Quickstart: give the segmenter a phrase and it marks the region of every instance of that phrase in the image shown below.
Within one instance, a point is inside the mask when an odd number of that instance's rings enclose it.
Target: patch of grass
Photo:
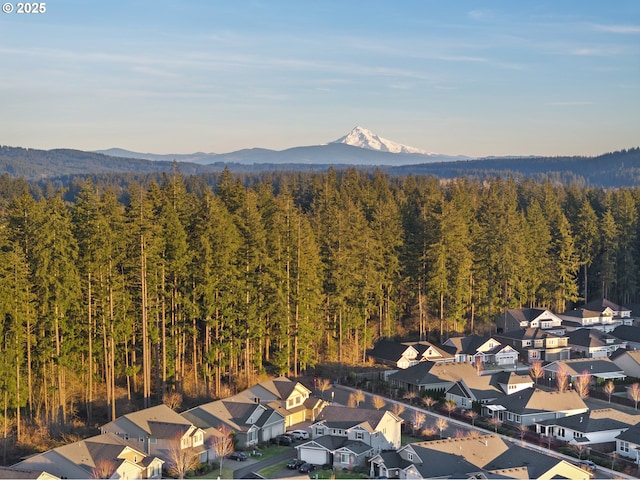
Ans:
[[[422,438],[412,436],[404,434],[402,435],[401,436],[401,445],[406,445],[411,443],[415,443],[424,441],[424,439]]]
[[[319,469],[311,473],[310,477],[317,475],[318,479],[326,480],[330,480],[331,478],[340,479],[358,479],[369,478],[367,474],[338,470],[334,471],[330,470],[325,470]]]
[[[282,470],[286,468],[286,464],[290,461],[286,460],[279,463],[263,469],[258,472],[262,477],[267,478],[276,478],[276,475]]]
[[[222,471],[221,475],[219,467],[214,468],[207,473],[201,476],[195,476],[189,478],[206,479],[229,478],[229,479],[233,478],[234,469],[227,467],[223,465]]]
[[[287,450],[291,450],[291,448],[286,446],[274,445],[264,445],[255,450],[263,454],[261,457],[252,457],[252,450],[250,449],[245,452],[250,458],[254,458],[258,460],[269,458],[280,454]],[[293,451],[292,456],[295,456],[295,451]]]

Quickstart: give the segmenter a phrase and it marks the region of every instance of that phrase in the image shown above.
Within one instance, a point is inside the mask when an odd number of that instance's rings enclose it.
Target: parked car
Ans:
[[[589,460],[581,460],[576,464],[580,467],[591,472],[593,472],[597,469],[597,465],[593,462]]]
[[[302,473],[309,473],[315,470],[316,468],[316,466],[305,462],[298,468],[298,471]]]
[[[297,459],[293,459],[287,463],[287,468],[290,469],[296,470],[304,463],[306,463],[304,461]]]
[[[236,451],[231,453],[226,457],[229,459],[239,461],[243,461],[247,460],[248,456],[244,452],[238,451]]]
[[[289,446],[293,444],[293,440],[291,436],[284,434],[280,434],[282,435],[279,435],[273,439],[272,440],[273,443],[280,445]]]
[[[305,430],[295,430],[291,432],[290,433],[294,440],[305,440],[309,438],[309,433]]]

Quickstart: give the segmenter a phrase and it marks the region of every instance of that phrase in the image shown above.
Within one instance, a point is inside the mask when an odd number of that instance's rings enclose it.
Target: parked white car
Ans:
[[[309,433],[305,430],[295,430],[288,433],[296,440],[304,440],[309,439]]]

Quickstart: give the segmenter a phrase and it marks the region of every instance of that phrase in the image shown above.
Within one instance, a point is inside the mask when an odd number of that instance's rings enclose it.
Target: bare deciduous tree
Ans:
[[[364,401],[365,400],[365,396],[362,390],[357,390],[357,391],[353,393],[355,401],[356,401],[356,407],[359,407],[360,403]]]
[[[567,368],[565,364],[560,363],[556,372],[556,384],[559,392],[563,392],[568,389],[569,380],[569,376]]]
[[[403,399],[407,400],[409,404],[413,404],[413,402],[417,397],[418,399],[418,394],[414,391],[408,391],[403,395]]]
[[[415,436],[416,429],[418,431],[422,430],[422,425],[423,425],[426,419],[426,414],[416,409],[417,410],[413,410],[413,413],[411,418],[412,420],[412,431]]]
[[[615,391],[615,386],[613,382],[609,380],[605,384],[603,388],[605,394],[607,394],[609,403],[611,402],[611,398],[613,394]]]
[[[330,384],[329,380],[325,378],[322,378],[318,380],[317,385],[317,389],[320,390],[322,396],[322,400],[324,400],[324,392],[330,389],[331,384]]]
[[[475,419],[477,418],[478,414],[476,411],[472,410],[468,410],[466,413],[466,415],[471,421],[473,427],[475,424]]]
[[[634,401],[636,411],[637,409],[638,403],[640,400],[640,383],[634,383],[628,388],[627,393],[629,398]]]
[[[378,396],[374,396],[372,399],[372,403],[375,409],[379,410],[387,405],[385,401],[382,397]]]
[[[220,434],[211,440],[211,446],[216,454],[219,465],[219,475],[222,475],[223,462],[227,455],[228,455],[234,451],[233,434],[232,430],[226,425],[222,424],[217,429]]]
[[[443,438],[443,432],[448,426],[448,421],[444,418],[439,416],[436,420],[435,424],[437,429],[438,429],[440,434],[440,438]]]
[[[190,446],[183,448],[182,441],[183,437],[180,434],[170,441],[167,451],[166,463],[168,472],[173,476],[180,479],[184,478],[188,472],[196,468],[199,464],[199,460],[195,449]]]
[[[585,370],[578,376],[575,382],[575,390],[583,399],[589,396],[590,387],[592,376],[588,370]]]
[[[432,426],[426,426],[421,432],[421,434],[425,437],[432,437],[435,435],[437,430],[436,427]]]
[[[116,466],[114,462],[106,459],[99,459],[92,470],[91,478],[96,480],[101,479],[106,479],[111,477],[114,473],[116,469]]]
[[[432,407],[437,403],[435,399],[429,396],[427,396],[423,398],[422,401],[429,411],[431,411]]]
[[[453,412],[458,408],[453,400],[448,400],[450,401],[446,401],[443,406],[445,410],[446,411],[447,411],[449,417],[451,417],[452,412]]]
[[[497,433],[497,431],[502,422],[498,417],[493,417],[488,420],[488,424],[492,426],[493,427],[495,432]]]
[[[172,391],[164,394],[163,397],[163,403],[173,410],[176,411],[182,406],[183,398],[182,394],[176,391]]]
[[[394,402],[391,408],[392,413],[399,417],[405,410],[406,407],[400,403]]]
[[[545,372],[544,371],[542,361],[538,360],[535,360],[531,363],[529,371],[530,375],[534,380],[537,386],[538,380],[543,377]]]

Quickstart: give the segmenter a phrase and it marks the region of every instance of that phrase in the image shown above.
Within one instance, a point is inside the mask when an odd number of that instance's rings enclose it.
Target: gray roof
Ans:
[[[399,361],[404,355],[407,350],[415,348],[412,346],[384,339],[379,341],[375,344],[374,348],[368,351],[368,355],[376,359],[394,362]]]
[[[595,311],[600,312],[604,311],[607,308],[609,308],[615,312],[618,312],[626,309],[606,299],[597,299],[587,303],[580,308],[582,309]]]
[[[569,344],[587,348],[594,348],[603,347],[609,345],[621,344],[620,340],[612,336],[597,329],[585,328],[581,328],[567,334],[569,338],[568,342]]]
[[[623,432],[616,437],[617,439],[629,442],[640,446],[640,425],[636,425]]]
[[[385,415],[393,415],[389,411],[361,408],[354,408],[335,405],[329,405],[324,408],[317,417],[315,423],[323,423],[330,428],[348,429],[365,423],[369,425],[371,429],[375,430]]]
[[[614,329],[610,334],[619,339],[634,342],[640,342],[640,327],[634,326],[620,325]]]
[[[389,376],[388,378],[413,385],[426,386],[436,384],[451,384],[461,379],[477,375],[475,368],[467,362],[441,363],[429,361],[425,361],[417,364],[406,369],[401,370]]]
[[[637,424],[640,422],[640,415],[630,415],[614,409],[607,408],[589,411],[583,414],[573,415],[556,419],[551,419],[538,423],[549,425],[555,425],[573,430],[584,434],[628,428]]]
[[[565,365],[570,376],[577,376],[587,372],[592,375],[597,376],[607,374],[618,373],[624,376],[624,371],[612,361],[607,358],[588,358],[586,359],[562,360],[555,361],[543,368],[546,370],[554,371],[556,370],[555,366],[562,364]]]

